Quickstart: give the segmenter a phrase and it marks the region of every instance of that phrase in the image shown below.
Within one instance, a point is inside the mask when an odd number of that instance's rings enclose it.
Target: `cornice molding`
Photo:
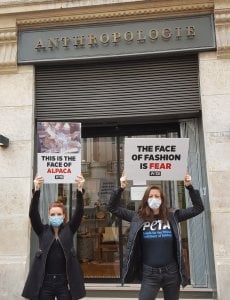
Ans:
[[[16,28],[0,29],[0,72],[17,71],[17,30],[28,28],[36,29],[37,28],[44,28],[65,26],[72,25],[97,24],[109,22],[113,22],[139,20],[188,16],[200,15],[214,12],[214,0],[190,0],[190,3],[186,0],[157,0],[153,1],[129,0],[122,0],[115,2],[111,0],[59,0],[8,0],[10,10],[7,10],[7,5],[4,9],[2,3],[0,6],[0,15],[4,10],[8,11],[4,17],[7,18],[7,15],[14,16],[16,23]],[[17,8],[12,6],[17,4]]]
[[[1,0],[0,5],[0,14],[3,13],[20,13],[26,11],[34,12],[38,11],[53,10],[60,9],[77,8],[97,6],[107,6],[115,3],[114,1],[108,0]],[[138,2],[145,2],[145,0],[118,0],[117,2],[118,4]],[[156,0],[154,1],[158,1],[160,0]]]
[[[226,8],[228,9],[219,9],[215,10],[215,24],[216,32],[217,52],[217,56],[220,58],[230,58],[230,8]]]
[[[55,6],[59,5],[59,6],[64,8],[67,7],[72,7],[89,6],[89,0],[80,0],[82,1],[76,0],[1,0],[0,7],[10,7],[15,6],[13,7],[20,6],[32,6],[44,4],[51,4]],[[111,0],[93,0],[91,4],[92,5],[98,5],[111,4]],[[142,0],[121,0],[118,2],[127,2],[140,1],[144,1]]]
[[[17,35],[16,28],[0,28],[0,43],[11,42],[16,42],[17,38]]]
[[[53,26],[61,26],[66,25],[92,23],[99,22],[114,21],[138,19],[155,18],[166,17],[181,16],[199,14],[209,13],[213,12],[214,5],[212,0],[206,1],[198,1],[198,3],[185,4],[185,2],[178,4],[178,1],[171,1],[170,5],[168,1],[162,1],[161,6],[151,2],[133,2],[132,5],[130,3],[125,5],[117,4],[111,6],[107,5],[101,7],[99,12],[98,8],[92,7],[74,10],[74,8],[70,10],[56,11],[56,13],[49,11],[49,13],[45,12],[38,14],[34,14],[34,17],[29,18],[27,17],[21,17],[17,18],[17,25],[21,27],[25,27],[29,26],[33,27],[40,26],[46,27]]]
[[[17,69],[17,33],[16,28],[0,28],[0,73],[4,73],[15,72]]]
[[[57,1],[51,0],[2,0],[0,4],[0,7],[12,6],[21,5],[28,5],[38,3],[36,4],[47,3],[52,3]]]

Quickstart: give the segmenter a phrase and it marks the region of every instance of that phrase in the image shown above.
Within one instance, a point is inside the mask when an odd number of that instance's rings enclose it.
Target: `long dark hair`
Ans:
[[[64,218],[63,223],[66,224],[67,218],[67,211],[65,206],[62,202],[58,201],[56,201],[52,202],[49,206],[49,213],[51,209],[51,208],[56,207],[57,207],[61,208],[63,213],[65,217]]]
[[[154,219],[154,215],[153,211],[148,205],[148,200],[150,192],[150,191],[154,189],[159,191],[160,192],[161,200],[161,204],[159,210],[159,215],[164,224],[167,224],[168,218],[169,209],[168,209],[165,196],[161,189],[157,186],[149,186],[145,191],[142,199],[140,204],[138,208],[138,215],[144,220],[152,220]]]

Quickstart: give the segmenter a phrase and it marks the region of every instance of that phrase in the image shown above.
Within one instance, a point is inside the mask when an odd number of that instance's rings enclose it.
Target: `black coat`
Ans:
[[[124,261],[122,275],[122,283],[129,282],[136,280],[141,280],[142,276],[142,255],[140,239],[141,235],[141,229],[143,225],[144,220],[139,217],[136,211],[129,210],[125,208],[120,207],[119,204],[121,195],[124,189],[120,188],[112,193],[108,206],[108,210],[112,213],[121,218],[129,222],[130,222],[130,229],[128,237],[126,253],[125,252]],[[198,190],[194,190],[191,185],[187,187],[193,206],[185,209],[178,209],[169,213],[169,222],[174,235],[176,240],[177,259],[181,281],[183,287],[187,285],[188,281],[187,275],[185,269],[184,257],[183,256],[181,239],[179,222],[186,220],[195,216],[201,213],[204,209],[204,207]]]
[[[29,216],[30,216],[32,226],[39,239],[39,248],[35,255],[32,265],[23,290],[22,296],[26,298],[35,300],[38,299],[39,292],[42,285],[45,273],[45,268],[47,256],[50,248],[55,238],[54,231],[52,226],[42,224],[38,208],[39,204],[40,192],[36,190],[31,201]],[[59,241],[63,249],[66,261],[66,273],[71,295],[73,300],[79,299],[85,296],[85,291],[83,275],[79,262],[77,258],[73,243],[73,237],[79,226],[83,215],[83,198],[82,193],[78,191],[77,194],[77,205],[74,213],[69,222],[60,226],[58,233]]]

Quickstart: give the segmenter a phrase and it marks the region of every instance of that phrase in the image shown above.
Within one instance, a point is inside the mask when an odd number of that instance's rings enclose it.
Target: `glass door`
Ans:
[[[75,237],[75,244],[80,262],[83,270],[86,281],[95,282],[99,281],[104,282],[111,282],[120,281],[123,257],[126,247],[127,237],[129,230],[129,223],[120,220],[116,218],[107,211],[107,206],[112,190],[119,185],[119,179],[123,171],[124,159],[124,143],[125,137],[179,137],[179,129],[178,124],[145,124],[143,125],[137,124],[135,125],[126,125],[122,127],[113,126],[102,128],[83,128],[82,151],[82,172],[86,180],[85,186],[84,201],[85,206],[84,215],[81,225]],[[39,209],[43,223],[48,223],[48,204],[55,199],[64,203],[67,207],[69,217],[75,208],[76,188],[74,184],[45,184],[41,191],[41,199]],[[185,196],[183,182],[175,181],[164,181],[152,182],[148,181],[146,184],[152,184],[161,186],[168,200],[169,207],[185,207]],[[187,272],[190,273],[190,266],[192,275],[191,284],[197,284],[197,274],[203,265],[200,261],[200,257],[194,259],[193,249],[190,248],[191,266],[189,264],[189,258],[187,224],[186,222],[182,222],[181,226],[183,247],[186,263]],[[130,192],[133,182],[129,180],[129,184],[122,196],[121,202],[122,206],[135,211],[139,205],[139,201],[131,201]],[[31,257],[33,257],[38,245],[37,238],[32,230],[31,241]],[[190,238],[190,244],[194,245],[194,238],[198,239],[193,234]],[[191,156],[192,160],[199,164],[199,160]],[[197,232],[197,226],[195,222],[193,232]],[[192,139],[192,145],[194,146],[198,143]],[[190,133],[190,138],[197,135]],[[195,186],[199,186],[198,182]]]
[[[77,252],[84,274],[85,279],[92,282],[99,279],[103,281],[119,281],[122,267],[122,259],[126,246],[129,223],[118,219],[107,211],[107,204],[109,200],[111,192],[119,185],[119,179],[123,170],[124,154],[124,145],[125,135],[118,137],[97,137],[83,138],[82,145],[82,172],[86,180],[85,184],[84,201],[85,208],[82,222],[76,237]],[[183,207],[185,203],[184,191],[182,182],[171,182],[159,181],[157,182],[149,181],[145,184],[156,184],[161,186],[167,196],[170,207]],[[128,187],[123,194],[121,205],[130,209],[136,210],[140,201],[132,201],[130,197],[130,189],[133,183],[130,181]],[[168,134],[128,136],[131,137],[178,137],[178,132],[172,132]],[[187,244],[187,227],[183,224],[182,234],[187,258],[188,257]],[[73,186],[72,199],[75,199],[75,191]],[[188,262],[186,267],[189,268]]]
[[[77,253],[86,279],[120,279],[119,237],[119,227],[118,220],[107,211],[107,204],[109,200],[111,192],[117,187],[117,160],[116,137],[96,137],[94,138],[85,138],[82,142],[82,172],[86,180],[85,184],[84,203],[84,214],[82,222],[77,235]]]

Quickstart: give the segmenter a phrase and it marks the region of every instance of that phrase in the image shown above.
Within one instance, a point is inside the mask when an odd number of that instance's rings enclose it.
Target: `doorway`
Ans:
[[[142,130],[134,131],[129,128],[130,132],[126,133],[123,127],[114,131],[117,135],[110,131],[111,136],[107,136],[106,130],[102,133],[106,136],[95,136],[83,137],[82,142],[82,172],[86,180],[85,184],[84,203],[84,214],[82,222],[75,239],[78,255],[84,274],[85,279],[89,282],[101,281],[108,282],[119,282],[121,275],[123,254],[126,248],[127,236],[129,229],[129,223],[119,220],[107,211],[107,205],[112,191],[119,186],[119,178],[123,171],[124,161],[124,143],[125,137],[140,137],[144,138],[169,137],[179,137],[179,133],[176,126],[164,131],[159,132],[148,129],[152,126],[143,125]],[[147,184],[159,185],[163,190],[167,197],[169,207],[185,207],[185,199],[183,182],[159,181],[147,181]],[[140,201],[132,201],[130,195],[132,183],[130,180],[129,184],[123,195],[122,202],[122,206],[132,210],[136,210]],[[182,238],[186,260],[187,271],[189,272],[189,256],[188,249],[187,228],[186,223],[182,225]],[[76,190],[72,186],[71,196],[67,201],[71,210],[74,209],[74,201],[76,194]],[[64,191],[65,195],[70,195],[70,191]]]
[[[129,224],[120,221],[109,214],[106,207],[111,191],[119,185],[119,178],[123,171],[124,141],[125,137],[181,137],[188,137],[190,141],[189,159],[188,163],[195,187],[200,190],[205,206],[208,207],[208,195],[206,191],[206,182],[204,174],[205,163],[200,121],[195,119],[179,123],[116,125],[108,127],[87,127],[83,125],[82,132],[82,172],[86,179],[84,196],[85,206],[84,218],[78,232],[75,237],[75,243],[86,281],[91,282],[120,282],[123,254],[126,247],[127,235]],[[195,287],[213,287],[215,283],[211,235],[211,222],[208,208],[203,213],[195,218],[197,219],[181,223],[182,239],[187,271],[190,276],[191,285]],[[56,198],[67,206],[68,218],[75,208],[76,189],[74,184],[45,184],[41,192],[41,200],[39,210],[43,224],[48,222],[48,204]],[[184,191],[183,182],[175,181],[152,182],[161,186],[167,197],[169,206],[183,208],[189,205],[188,195]],[[130,181],[125,193],[123,193],[122,204],[129,209],[137,209],[139,201],[130,201],[130,189],[132,182]],[[31,261],[38,247],[38,240],[32,230],[31,241]]]

